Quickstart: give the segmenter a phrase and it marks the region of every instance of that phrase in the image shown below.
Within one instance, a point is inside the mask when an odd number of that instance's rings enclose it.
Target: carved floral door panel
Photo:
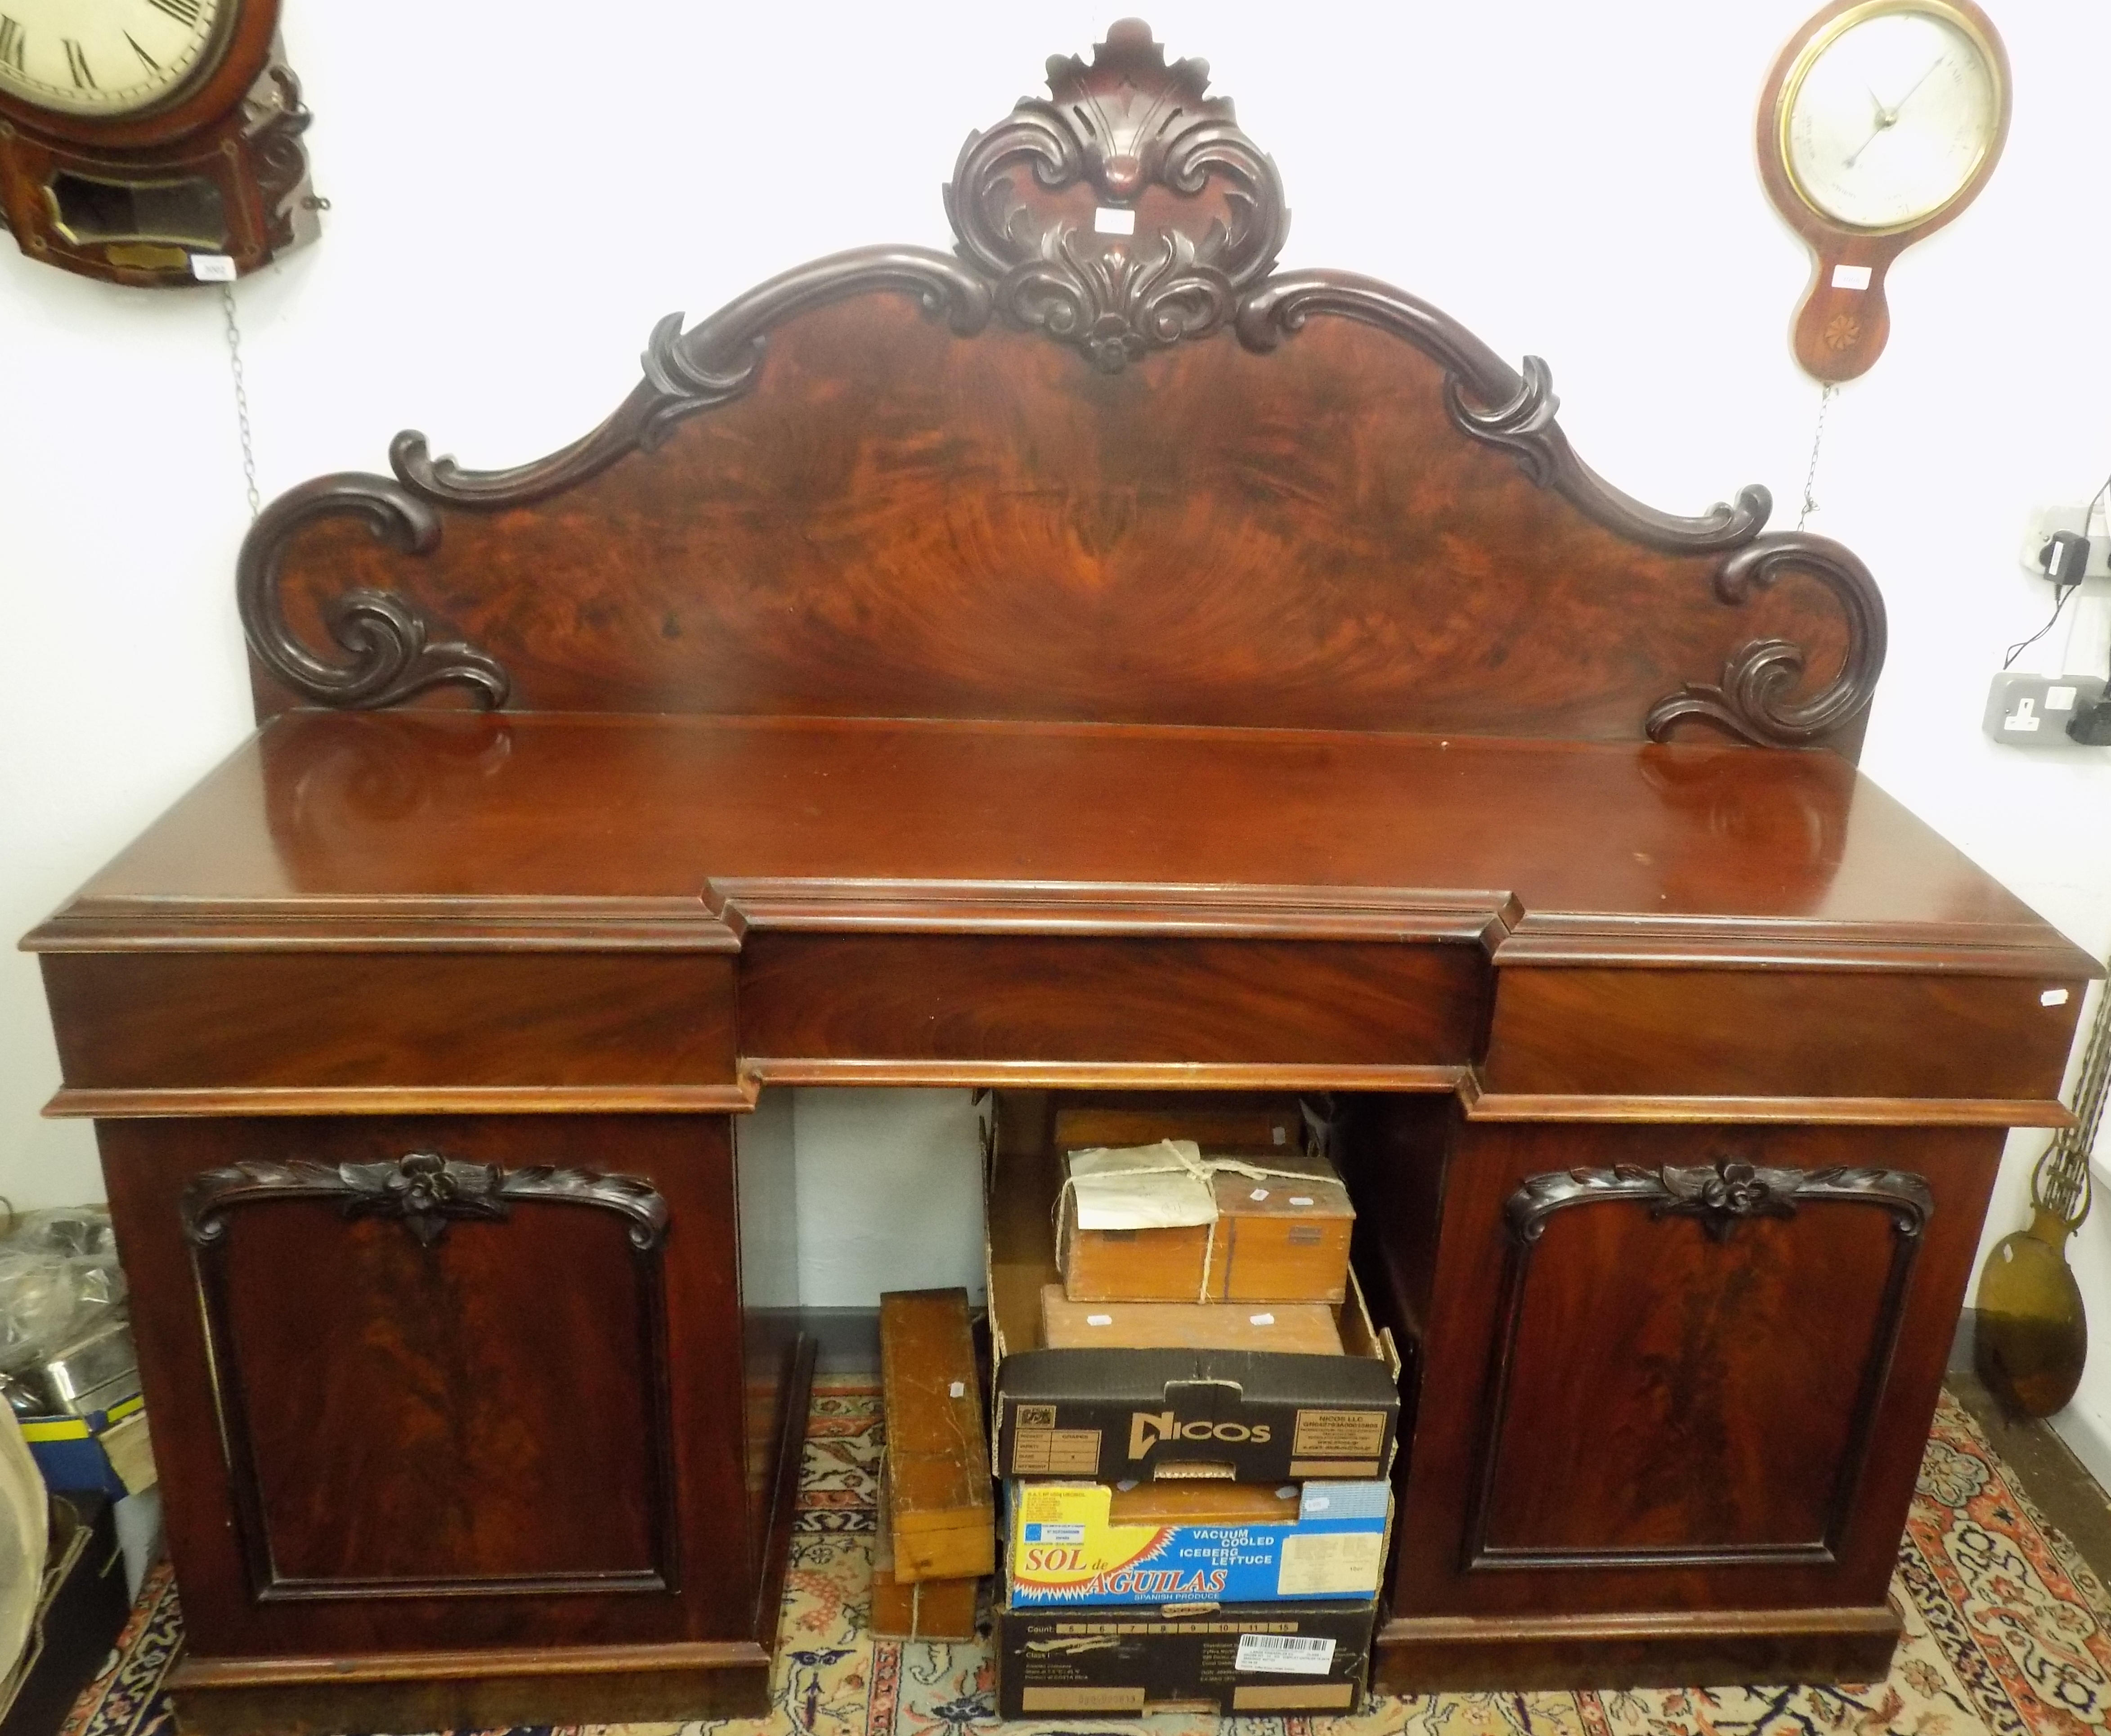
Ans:
[[[104,1125],[105,1161],[126,1257],[142,1284],[184,1283],[197,1302],[180,1333],[165,1323],[140,1348],[152,1409],[211,1404],[220,1462],[183,1486],[212,1489],[219,1511],[173,1516],[176,1557],[209,1550],[220,1570],[186,1577],[185,1584],[242,1588],[192,1621],[207,1652],[322,1646],[348,1624],[401,1645],[595,1641],[659,1604],[668,1639],[738,1635],[751,1547],[737,1475],[741,1419],[738,1335],[710,1348],[695,1321],[735,1317],[730,1157],[722,1117],[524,1117]]]
[[[252,1162],[203,1172],[186,1188],[184,1216],[220,1383],[220,1407],[252,1589],[260,1598],[515,1591],[675,1590],[681,1578],[673,1504],[661,1248],[666,1202],[646,1182],[585,1170],[510,1169],[415,1152],[372,1163]],[[578,1357],[521,1357],[517,1336],[529,1321],[550,1347],[581,1346]],[[611,1502],[615,1490],[646,1492],[644,1502]]]
[[[1890,1366],[1906,1283],[1932,1203],[1925,1179],[1902,1170],[1775,1169],[1726,1158],[1712,1164],[1565,1170],[1529,1176],[1506,1201],[1505,1226],[1512,1240],[1468,1561],[1469,1567],[1831,1561],[1858,1479],[1875,1402]],[[1540,1450],[1550,1439],[1567,1443],[1558,1456]]]
[[[1705,1605],[1761,1609],[1818,1599],[1845,1606],[1882,1603],[2001,1138],[1977,1129],[1454,1123],[1422,1348],[1425,1370],[1402,1507],[1422,1521],[1402,1526],[1393,1583],[1396,1616],[1535,1609],[1557,1594],[1566,1606],[1609,1611]]]

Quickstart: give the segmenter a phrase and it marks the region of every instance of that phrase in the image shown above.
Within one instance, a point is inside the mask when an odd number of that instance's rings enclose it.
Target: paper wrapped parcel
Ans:
[[[1075,1228],[1083,1230],[1119,1230],[1202,1226],[1214,1222],[1219,1215],[1210,1170],[1195,1141],[1167,1139],[1149,1146],[1078,1150],[1069,1154],[1067,1188],[1073,1197]]]

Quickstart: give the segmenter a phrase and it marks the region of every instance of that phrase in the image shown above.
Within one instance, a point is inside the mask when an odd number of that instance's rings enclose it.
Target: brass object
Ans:
[[[2065,1243],[2089,1213],[2094,1194],[2088,1161],[2101,1124],[2111,1061],[2111,995],[2100,993],[2075,1093],[2073,1125],[2060,1131],[2035,1166],[2032,1180],[2032,1222],[1997,1243],[1982,1272],[1977,1301],[1975,1362],[1982,1379],[2009,1411],[2032,1417],[2045,1417],[2066,1407],[2077,1388],[2087,1355],[2087,1325],[2082,1297],[2065,1257]]]

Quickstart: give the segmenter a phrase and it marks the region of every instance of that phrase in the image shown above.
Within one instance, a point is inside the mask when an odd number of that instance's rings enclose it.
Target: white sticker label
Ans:
[[[1855,291],[1866,291],[1870,285],[1873,272],[1869,266],[1853,266],[1841,264],[1835,266],[1832,275],[1832,287]]]
[[[965,1386],[964,1382],[956,1380],[950,1383],[949,1395],[952,1399],[959,1399],[964,1397],[965,1393]]]
[[[1250,1324],[1257,1326],[1268,1326],[1275,1324],[1274,1318],[1272,1313],[1259,1313],[1250,1316]]]
[[[1309,1207],[1314,1203],[1314,1197],[1310,1196],[1292,1196],[1289,1200],[1289,1204],[1296,1207]]]
[[[1087,1316],[1086,1323],[1090,1326],[1107,1326],[1113,1324],[1113,1316],[1104,1314],[1094,1314]]]
[[[1280,1147],[1287,1143],[1287,1131],[1283,1127],[1277,1126],[1272,1129],[1273,1144]]]
[[[234,261],[229,256],[207,253],[193,253],[188,260],[193,279],[201,282],[234,282],[237,276]]]
[[[2056,1007],[2066,1004],[2069,998],[2069,991],[2063,988],[2048,988],[2042,992],[2040,998],[2041,1007]]]
[[[1265,1201],[1269,1196],[1269,1189],[1256,1188],[1250,1191],[1250,1199],[1255,1202]]]
[[[1301,1675],[1324,1675],[1330,1670],[1336,1644],[1334,1639],[1265,1634],[1243,1634],[1240,1638],[1235,1659],[1235,1670]]]
[[[1096,210],[1095,232],[1104,234],[1133,235],[1135,230],[1136,214],[1133,210],[1115,207],[1101,207]]]
[[[1277,1593],[1281,1597],[1351,1596],[1369,1596],[1378,1589],[1384,1545],[1383,1535],[1376,1531],[1292,1534],[1282,1540]]]

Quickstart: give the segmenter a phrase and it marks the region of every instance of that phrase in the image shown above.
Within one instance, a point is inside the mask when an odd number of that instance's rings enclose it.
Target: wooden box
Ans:
[[[1273,1173],[1258,1178],[1220,1170],[1213,1179],[1219,1213],[1217,1252],[1208,1288],[1213,1299],[1233,1302],[1322,1302],[1338,1305],[1345,1300],[1354,1211],[1346,1188],[1327,1158],[1315,1154],[1272,1157],[1263,1166]],[[1282,1175],[1284,1170],[1296,1172],[1296,1179]]]
[[[994,1498],[978,1391],[979,1379],[964,1289],[883,1293],[881,1301],[881,1360],[887,1429],[885,1498],[892,1545],[892,1573],[905,1584],[930,1579],[973,1579],[996,1570]]]
[[[1354,1212],[1346,1189],[1328,1160],[1317,1154],[1210,1152],[1201,1157],[1205,1165],[1243,1165],[1242,1169],[1218,1169],[1207,1186],[1217,1218],[1211,1223],[1129,1228],[1083,1228],[1074,1194],[1065,1193],[1058,1237],[1065,1292],[1072,1300],[1183,1302],[1211,1301],[1341,1303],[1344,1300]],[[1189,1177],[1169,1174],[1163,1179],[1168,1189],[1195,1188]]]
[[[1060,1286],[1046,1287],[1042,1297],[1042,1343],[1050,1349],[1178,1348],[1337,1356],[1343,1354],[1342,1341],[1332,1307],[1319,1303],[1271,1304],[1264,1307],[1214,1303],[1084,1302],[1067,1297]]]
[[[883,1462],[874,1553],[869,1630],[875,1638],[899,1640],[969,1641],[974,1639],[979,1578],[902,1579],[897,1572],[890,1511],[890,1493]]]

